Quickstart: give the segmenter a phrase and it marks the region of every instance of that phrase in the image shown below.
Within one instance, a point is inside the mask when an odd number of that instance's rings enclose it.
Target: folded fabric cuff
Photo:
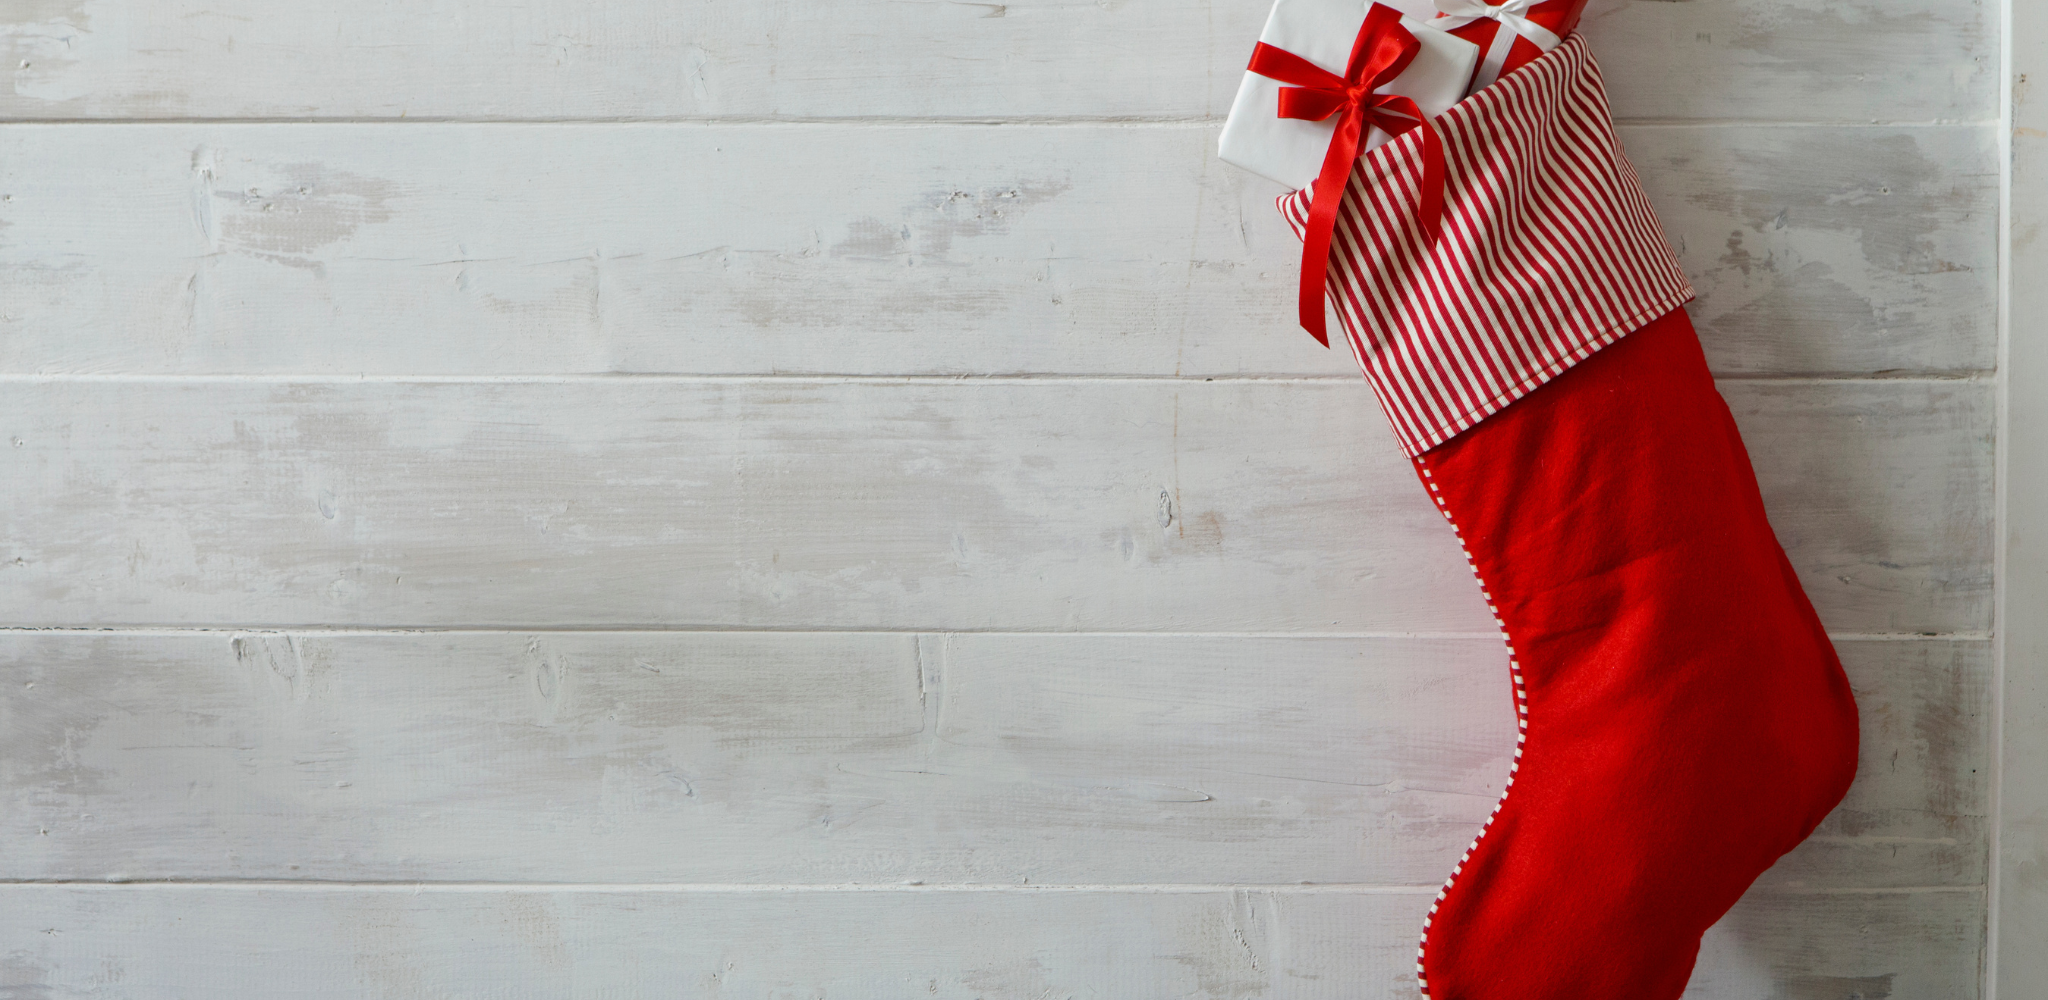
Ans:
[[[1418,129],[1361,156],[1347,183],[1329,259],[1329,297],[1361,367],[1411,458],[1451,439],[1618,339],[1681,306],[1694,295],[1619,144],[1599,71],[1582,36],[1573,34],[1562,45],[1446,111],[1434,123],[1445,147],[1446,177],[1441,239],[1431,246],[1416,217],[1423,166]],[[1279,208],[1300,236],[1309,218],[1311,194],[1306,188],[1280,198]]]

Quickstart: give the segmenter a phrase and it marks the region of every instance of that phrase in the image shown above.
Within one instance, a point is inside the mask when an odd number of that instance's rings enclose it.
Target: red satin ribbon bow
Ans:
[[[1369,125],[1396,136],[1418,127],[1424,130],[1420,222],[1432,246],[1440,235],[1445,167],[1441,141],[1417,105],[1409,97],[1373,93],[1405,71],[1421,45],[1400,22],[1400,12],[1376,2],[1359,31],[1344,77],[1338,76],[1294,54],[1262,42],[1256,46],[1248,70],[1292,86],[1280,90],[1278,115],[1285,118],[1319,121],[1340,116],[1321,171],[1315,183],[1302,261],[1299,307],[1300,324],[1327,347],[1324,301],[1327,278],[1327,262],[1339,206],[1348,177],[1357,159]]]

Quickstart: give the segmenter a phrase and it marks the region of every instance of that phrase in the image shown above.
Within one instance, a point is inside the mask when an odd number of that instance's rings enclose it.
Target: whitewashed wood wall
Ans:
[[[0,565],[0,997],[1209,998],[1408,998],[1419,917],[1503,783],[1512,740],[1504,655],[1455,545],[1418,491],[1348,357],[1320,351],[1289,322],[1297,246],[1270,207],[1275,188],[1214,161],[1213,142],[1265,0],[673,0],[0,0]],[[1865,715],[1863,772],[1845,805],[1711,933],[1691,996],[1715,1000],[1968,1000],[1983,992],[1991,747],[1999,27],[1982,0],[1596,0],[1587,22],[1634,159],[1702,297],[1692,310],[1755,456],[1774,523],[1844,655]]]

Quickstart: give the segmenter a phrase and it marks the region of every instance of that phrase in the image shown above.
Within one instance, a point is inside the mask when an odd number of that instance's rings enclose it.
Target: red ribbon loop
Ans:
[[[1298,307],[1300,324],[1327,348],[1324,301],[1329,253],[1339,206],[1348,177],[1359,156],[1368,126],[1377,126],[1394,137],[1420,127],[1424,131],[1419,220],[1432,247],[1440,236],[1445,170],[1441,141],[1418,106],[1408,97],[1373,93],[1405,71],[1421,45],[1401,23],[1399,11],[1374,3],[1359,32],[1344,75],[1340,77],[1294,54],[1262,42],[1256,46],[1248,70],[1292,86],[1280,90],[1278,117],[1316,121],[1340,116],[1320,173],[1313,186],[1313,198],[1304,246]]]

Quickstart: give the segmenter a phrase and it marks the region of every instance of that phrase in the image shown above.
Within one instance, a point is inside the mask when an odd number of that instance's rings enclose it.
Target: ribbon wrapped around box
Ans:
[[[1359,155],[1410,131],[1421,130],[1425,170],[1418,189],[1419,220],[1433,242],[1442,210],[1444,168],[1441,145],[1428,121],[1461,99],[1478,57],[1478,47],[1379,3],[1361,11],[1356,0],[1277,0],[1219,141],[1219,158],[1295,188],[1313,187],[1316,201],[1303,254],[1298,308],[1301,325],[1328,346],[1324,309],[1328,254],[1344,186]]]
[[[1478,45],[1484,52],[1467,91],[1473,94],[1559,45],[1575,28],[1588,0],[1508,0],[1492,5],[1480,0],[1434,0],[1441,17],[1432,26]]]
[[[1402,16],[1395,8],[1353,0],[1276,0],[1259,40],[1259,50],[1276,49],[1293,54],[1336,76],[1342,73],[1367,20],[1368,7],[1380,7],[1382,19],[1393,18],[1421,44],[1412,59],[1376,91],[1411,98],[1426,116],[1436,116],[1464,97],[1479,55],[1477,43],[1444,32],[1430,20]],[[1219,138],[1218,158],[1295,189],[1311,187],[1320,173],[1338,122],[1334,120],[1310,121],[1276,114],[1287,83],[1248,69]],[[1373,127],[1360,152],[1376,148],[1392,137],[1385,129]]]

